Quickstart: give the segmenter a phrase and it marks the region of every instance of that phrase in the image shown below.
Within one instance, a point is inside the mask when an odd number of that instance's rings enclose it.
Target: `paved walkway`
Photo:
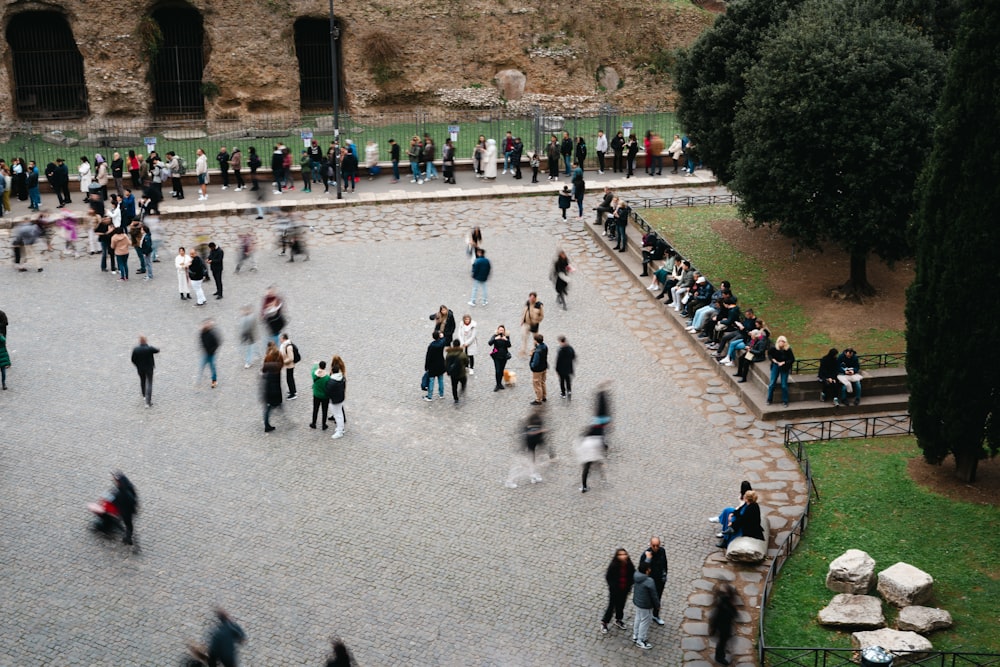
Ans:
[[[226,299],[198,310],[179,300],[167,249],[155,281],[121,283],[98,271],[94,258],[45,261],[45,274],[0,272],[14,364],[0,412],[6,442],[0,482],[29,506],[49,508],[41,523],[7,513],[0,522],[10,547],[0,552],[0,585],[10,593],[0,663],[140,664],[151,656],[174,656],[184,640],[199,636],[211,605],[221,603],[243,622],[251,637],[244,651],[246,664],[315,664],[330,633],[344,636],[361,664],[536,665],[676,664],[709,656],[704,638],[704,592],[716,578],[737,578],[753,618],[760,569],[734,570],[716,561],[706,517],[733,500],[741,478],[752,479],[779,521],[805,499],[772,426],[754,422],[682,340],[673,340],[658,314],[576,221],[560,221],[553,197],[438,202],[428,207],[404,203],[301,213],[313,226],[310,263],[288,265],[266,243],[257,273],[227,275]],[[481,224],[495,269],[488,308],[470,311],[480,323],[480,345],[498,322],[513,325],[526,292],[535,288],[550,305],[542,333],[568,335],[580,356],[574,402],[549,400],[548,419],[560,456],[540,484],[508,491],[502,487],[531,391],[524,359],[511,362],[522,380],[516,390],[493,394],[482,356],[463,403],[422,402],[416,387],[430,326],[426,316],[442,301],[461,314],[470,288],[461,238],[473,224]],[[278,431],[265,437],[260,424],[256,369],[244,371],[235,348],[236,311],[274,282],[289,299],[290,331],[307,360],[343,353],[350,378],[348,437],[335,442],[308,428],[307,368],[297,371],[301,395],[277,418]],[[653,651],[641,652],[617,631],[601,636],[596,623],[607,597],[602,574],[616,547],[625,545],[635,559],[653,532],[663,536],[672,567],[663,607],[667,625],[652,630]],[[138,554],[85,533],[83,505],[102,491],[112,466],[130,471],[143,497]],[[616,377],[608,482],[581,496],[569,446],[588,419],[592,387],[603,377]],[[202,316],[216,317],[225,337],[218,390],[191,387],[197,356],[195,330]],[[185,221],[165,217],[168,248],[191,241],[194,227],[205,227],[229,250],[239,230],[260,226],[250,215],[224,215]],[[127,355],[139,330],[161,348],[153,410],[143,411]],[[565,248],[576,266],[568,311],[557,311],[546,275],[556,248]],[[751,663],[747,631],[735,649]]]

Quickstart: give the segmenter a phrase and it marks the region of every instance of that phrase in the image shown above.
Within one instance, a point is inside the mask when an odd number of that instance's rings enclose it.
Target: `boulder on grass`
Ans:
[[[872,646],[879,646],[896,655],[899,663],[906,662],[919,659],[926,653],[934,649],[931,642],[920,635],[913,632],[895,630],[885,628],[876,630],[853,632],[851,638],[852,646],[857,649],[862,649]]]
[[[883,614],[881,600],[875,596],[844,594],[837,594],[830,602],[818,615],[818,620],[821,625],[831,627],[862,629],[876,629],[885,627],[885,618]]]
[[[866,595],[873,587],[875,583],[875,561],[864,550],[850,549],[830,563],[825,585],[831,591],[856,595]]]
[[[953,621],[949,612],[942,609],[920,606],[908,606],[901,609],[897,621],[897,629],[907,631],[911,631],[924,634],[952,627]]]
[[[929,600],[933,592],[933,580],[930,575],[915,567],[906,563],[899,562],[879,573],[877,589],[886,601],[897,607],[904,607],[912,605],[919,605]]]

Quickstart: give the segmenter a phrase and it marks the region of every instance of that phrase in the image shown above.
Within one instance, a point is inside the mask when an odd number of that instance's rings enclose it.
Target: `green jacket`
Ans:
[[[6,345],[6,338],[2,335],[0,335],[0,368],[6,368],[11,366],[9,354]]]
[[[300,158],[300,165],[302,173],[311,173],[312,169],[312,162],[310,157],[306,154]]]
[[[326,369],[320,369],[318,364],[314,364],[311,371],[312,385],[312,391],[313,397],[322,399],[326,397],[325,389],[327,380],[329,375]]]

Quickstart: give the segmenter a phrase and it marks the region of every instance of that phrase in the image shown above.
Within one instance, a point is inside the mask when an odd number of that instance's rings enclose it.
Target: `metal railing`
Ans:
[[[859,659],[858,649],[838,648],[793,647],[769,647],[764,652],[760,663],[762,667],[856,667]],[[901,652],[892,652],[900,658],[899,662],[924,667],[988,667],[1000,665],[1000,654],[954,651]]]
[[[627,203],[633,210],[639,208],[661,208],[718,205],[737,205],[740,201],[739,197],[733,193],[723,195],[698,195],[671,197],[654,197],[626,198]],[[638,214],[633,212],[634,217],[641,218]]]
[[[784,445],[791,450],[794,442],[798,446],[797,457],[802,458],[802,443],[855,438],[871,438],[889,436],[908,435],[912,434],[912,426],[909,414],[899,414],[895,415],[860,417],[791,423],[784,426]]]
[[[886,352],[888,353],[865,354],[856,355],[861,369],[877,369],[904,366],[908,355],[904,352]],[[822,358],[817,358],[796,359],[793,368],[793,373],[818,372]]]

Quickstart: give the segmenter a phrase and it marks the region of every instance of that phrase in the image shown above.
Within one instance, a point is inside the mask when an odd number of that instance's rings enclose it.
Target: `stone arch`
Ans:
[[[13,15],[7,26],[6,37],[10,52],[8,62],[12,72],[14,110],[21,119],[37,119],[79,118],[88,115],[88,105],[83,60],[66,17],[56,10],[30,10]]]
[[[185,3],[160,5],[152,11],[151,17],[158,27],[161,39],[155,46],[155,56],[152,60],[150,73],[153,92],[154,114],[158,116],[203,115],[205,93],[202,80],[205,61],[205,34],[203,18],[200,11]]]
[[[330,29],[329,18],[301,17],[294,22],[294,40],[299,69],[300,106],[304,110],[329,110],[333,104],[332,85],[332,65],[330,47]],[[334,19],[340,35],[336,42],[338,70],[338,102],[342,109],[346,107],[346,102],[342,45],[344,33],[340,19]]]

